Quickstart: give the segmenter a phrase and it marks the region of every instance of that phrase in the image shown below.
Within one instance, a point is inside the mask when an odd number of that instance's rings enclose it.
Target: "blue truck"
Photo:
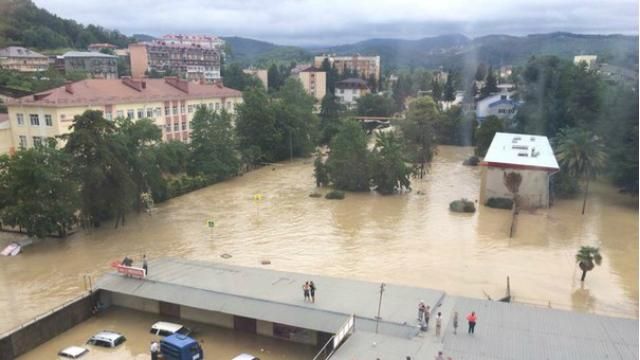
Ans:
[[[191,337],[179,334],[174,334],[164,338],[160,342],[160,351],[164,360],[200,360],[204,359],[203,355],[203,351],[199,343]]]

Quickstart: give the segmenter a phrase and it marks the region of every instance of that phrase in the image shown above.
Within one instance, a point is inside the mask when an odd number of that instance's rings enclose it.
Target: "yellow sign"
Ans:
[[[254,200],[258,201],[263,199],[263,195],[261,194],[255,194],[254,196]]]

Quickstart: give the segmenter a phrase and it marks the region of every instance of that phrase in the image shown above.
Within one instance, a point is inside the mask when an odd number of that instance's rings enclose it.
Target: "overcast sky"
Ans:
[[[226,36],[239,36],[292,45],[331,45],[348,43],[370,38],[402,38],[411,39],[453,33],[459,33],[472,37],[490,34],[503,34],[520,35],[561,31],[604,34],[617,33],[638,34],[638,1],[626,0],[438,0],[179,0],[35,0],[36,4],[64,18],[71,18],[85,24],[91,23],[117,29],[126,34],[143,33],[157,36],[169,33],[195,34],[199,33]]]

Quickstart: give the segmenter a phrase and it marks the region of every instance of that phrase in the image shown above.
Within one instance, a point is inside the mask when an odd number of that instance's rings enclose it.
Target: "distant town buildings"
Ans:
[[[362,96],[366,95],[369,91],[367,84],[367,82],[359,78],[349,78],[344,80],[336,82],[335,86],[336,88],[335,95],[341,103],[345,105],[348,108],[353,108],[356,104],[356,100]]]
[[[99,52],[106,49],[108,50],[115,51],[117,48],[117,46],[107,43],[93,43],[88,46],[88,50],[92,52]]]
[[[82,72],[87,73],[90,77],[98,79],[117,79],[118,77],[117,56],[104,54],[99,52],[85,52],[71,51],[64,54],[62,57],[64,64],[64,70],[66,73],[75,72]]]
[[[319,103],[326,94],[326,73],[314,67],[310,66],[300,71],[296,72],[293,76],[299,79],[307,93],[317,99]]]
[[[0,49],[0,67],[4,69],[13,70],[21,72],[30,72],[45,71],[48,69],[49,63],[48,58],[45,56],[29,49],[23,47],[11,46],[6,48]]]
[[[522,177],[518,193],[520,208],[536,208],[549,206],[549,190],[550,176],[559,171],[559,167],[547,137],[534,135],[505,133],[498,132],[495,135],[486,155],[481,164],[484,168],[482,174],[480,198],[481,203],[485,205],[489,198],[512,198],[513,196],[504,184],[504,174],[511,172],[519,173]]]
[[[315,56],[313,64],[315,68],[322,69],[322,64],[326,57],[331,65],[334,66],[338,73],[342,74],[347,70],[354,72],[360,77],[368,79],[372,76],[374,77],[377,83],[379,84],[381,67],[380,60],[380,56],[361,56],[356,54],[352,56],[343,56],[327,55]]]
[[[172,74],[191,81],[200,81],[215,82],[221,79],[220,70],[223,51],[224,41],[218,37],[209,36],[165,35],[164,37],[150,41],[129,45],[129,49],[131,65],[131,73],[134,78],[140,78],[151,72],[157,72],[161,74]]]
[[[449,74],[441,69],[438,70],[433,72],[432,77],[433,75],[433,80],[441,85],[443,85],[447,82]]]
[[[503,91],[489,96],[477,101],[475,107],[476,113],[476,117],[480,122],[489,116],[495,116],[503,119],[507,118],[511,119],[515,116],[519,102],[514,99],[515,92]]]
[[[264,69],[248,68],[250,69],[245,69],[242,71],[246,74],[253,76],[257,78],[261,81],[264,86],[265,89],[268,89],[268,71]]]
[[[121,79],[87,79],[39,93],[8,101],[7,104],[11,130],[13,148],[29,148],[44,141],[48,138],[67,133],[74,117],[88,110],[101,110],[107,120],[123,117],[136,120],[146,118],[152,119],[162,131],[162,137],[164,141],[177,140],[188,142],[191,134],[191,120],[198,105],[214,110],[224,109],[231,113],[235,113],[235,106],[243,101],[241,92],[215,84],[206,84],[196,83],[174,77],[169,77],[162,79],[133,79],[127,76]]]
[[[579,56],[574,56],[574,64],[577,65],[581,63],[585,63],[587,67],[587,69],[592,70],[596,68],[597,60],[597,56],[595,55],[577,55]]]

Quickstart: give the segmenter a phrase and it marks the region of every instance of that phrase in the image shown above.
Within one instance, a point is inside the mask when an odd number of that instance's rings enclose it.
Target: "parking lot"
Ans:
[[[149,359],[149,346],[151,341],[159,338],[149,333],[151,325],[157,321],[170,321],[182,323],[194,330],[193,337],[201,343],[205,358],[222,360],[231,359],[242,352],[249,353],[259,357],[263,360],[312,359],[316,348],[287,341],[235,331],[229,329],[163,317],[153,314],[115,307],[78,325],[17,359],[24,360],[54,359],[56,355],[61,349],[72,345],[88,347],[90,351],[82,359],[100,360],[105,359]],[[127,339],[123,344],[114,349],[99,348],[94,346],[84,345],[88,338],[102,330],[110,330],[123,334]]]

